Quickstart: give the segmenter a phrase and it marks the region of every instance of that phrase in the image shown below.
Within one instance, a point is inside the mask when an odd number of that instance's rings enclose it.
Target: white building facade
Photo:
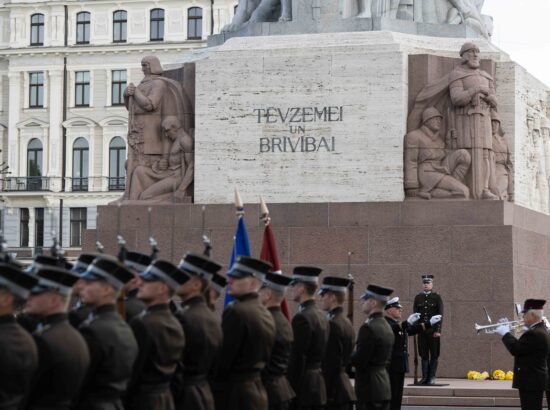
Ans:
[[[64,248],[80,250],[83,229],[95,227],[96,207],[113,201],[121,195],[125,185],[124,164],[126,157],[127,112],[123,102],[123,93],[128,83],[139,83],[142,77],[140,62],[145,55],[157,55],[164,67],[177,67],[185,61],[190,52],[206,45],[206,38],[232,20],[237,0],[159,0],[155,1],[125,0],[114,3],[100,0],[76,1],[0,1],[0,113],[1,227],[9,248],[22,257],[29,257],[52,244],[52,231],[56,231]]]

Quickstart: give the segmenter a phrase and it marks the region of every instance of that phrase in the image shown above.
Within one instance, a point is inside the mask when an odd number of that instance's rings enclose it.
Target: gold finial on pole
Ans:
[[[265,225],[269,224],[271,219],[269,215],[269,210],[263,198],[264,197],[260,197],[260,219],[263,221]]]
[[[239,192],[237,187],[235,187],[235,204],[236,212],[237,216],[242,217],[244,214],[244,206]]]

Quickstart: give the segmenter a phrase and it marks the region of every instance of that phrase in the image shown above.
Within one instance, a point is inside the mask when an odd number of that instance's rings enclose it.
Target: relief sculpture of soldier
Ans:
[[[183,129],[187,133],[191,133],[190,124],[186,123],[185,116],[191,112],[189,100],[179,83],[163,76],[163,69],[158,58],[154,56],[147,56],[142,59],[141,66],[145,77],[137,86],[130,82],[124,94],[125,104],[129,112],[129,117],[127,175],[127,185],[122,200],[135,200],[152,199],[150,195],[143,195],[147,188],[163,179],[174,176],[176,165],[171,159],[174,149],[182,147],[179,138],[166,130],[174,127]],[[170,191],[174,192],[181,188],[180,198],[186,196],[185,192],[190,184],[182,187],[177,183],[182,181],[172,181]],[[185,149],[192,152],[192,144],[187,143]],[[161,197],[154,200],[161,201],[167,199]],[[186,164],[192,166],[188,160]],[[150,176],[145,179],[144,174]],[[156,173],[155,179],[151,176]]]
[[[513,201],[514,193],[514,175],[512,155],[501,127],[501,119],[497,112],[492,112],[491,118],[492,122],[493,140],[492,142],[493,148],[492,152],[493,156],[492,164],[494,168],[491,173],[492,179],[492,190],[497,193],[500,199]]]

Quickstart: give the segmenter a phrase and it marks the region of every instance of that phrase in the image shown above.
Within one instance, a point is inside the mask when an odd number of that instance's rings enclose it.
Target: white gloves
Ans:
[[[421,315],[420,313],[413,313],[407,318],[407,322],[411,325],[412,325],[420,319]]]
[[[500,336],[504,336],[506,334],[510,332],[510,326],[506,324],[505,324],[498,326],[495,330],[495,332],[499,334]]]
[[[430,325],[433,326],[438,323],[442,320],[442,315],[435,315],[430,318]]]

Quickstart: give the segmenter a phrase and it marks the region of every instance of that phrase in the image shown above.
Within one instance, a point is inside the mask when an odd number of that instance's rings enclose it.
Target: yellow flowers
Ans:
[[[513,380],[513,372],[509,371],[505,373],[503,370],[497,369],[492,373],[492,377],[487,371],[480,372],[473,370],[468,371],[467,376],[468,380]]]

